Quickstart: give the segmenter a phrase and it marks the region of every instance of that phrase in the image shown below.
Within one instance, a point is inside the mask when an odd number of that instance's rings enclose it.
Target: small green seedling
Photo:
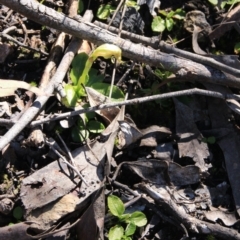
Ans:
[[[72,84],[65,84],[64,88],[66,95],[66,97],[62,99],[63,104],[68,107],[75,107],[82,97],[87,96],[84,90],[84,86],[92,87],[98,91],[103,90],[109,88],[110,84],[102,83],[103,79],[102,75],[97,75],[96,70],[91,69],[93,63],[98,57],[102,57],[106,59],[110,59],[113,57],[115,58],[117,63],[121,63],[121,55],[122,53],[120,48],[112,44],[103,44],[94,50],[88,58],[87,54],[83,53],[80,54],[75,57],[72,64],[72,69],[70,75],[71,81],[72,79]],[[124,99],[124,95],[120,89],[113,85],[113,97],[114,99],[114,93],[118,92],[117,93],[119,97],[120,94]],[[95,85],[97,85],[98,89],[95,88]]]
[[[106,4],[101,4],[97,11],[97,14],[96,14],[99,19],[103,20],[107,20],[110,16],[116,9],[116,7],[112,6],[112,5],[108,3]],[[125,4],[129,7],[134,7],[137,11],[140,8],[136,1],[131,0],[127,0]]]
[[[170,11],[169,13],[163,10],[160,10],[159,13],[164,16],[163,17],[159,16],[154,17],[152,23],[151,27],[154,32],[162,32],[166,29],[169,31],[171,31],[174,25],[175,23],[176,25],[176,20],[183,20],[185,17],[185,11],[181,10],[183,9],[178,9],[175,11]]]
[[[117,9],[110,4],[101,4],[99,8],[98,7],[97,16],[98,18],[104,20],[108,19],[109,16],[110,18],[110,14],[114,12]]]
[[[100,122],[95,119],[96,117],[96,113],[94,112],[88,112],[90,113],[81,114],[81,116],[76,123],[74,127],[71,128],[71,137],[74,142],[79,142],[81,143],[85,141],[88,139],[90,134],[98,134],[102,132],[105,128],[105,126]]]
[[[118,224],[110,228],[108,235],[108,239],[111,240],[132,240],[131,236],[135,233],[136,229],[136,227],[141,227],[146,225],[147,221],[145,214],[139,211],[134,212],[132,213],[124,214],[125,210],[124,204],[123,203],[119,197],[113,195],[109,195],[107,200],[109,211],[110,209],[111,214],[118,218]],[[127,225],[124,229],[123,225]]]

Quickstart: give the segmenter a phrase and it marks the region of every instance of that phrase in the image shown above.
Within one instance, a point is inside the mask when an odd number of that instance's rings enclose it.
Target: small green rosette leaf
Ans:
[[[147,222],[147,219],[144,213],[137,211],[133,213],[132,213],[129,219],[129,221],[139,227],[145,226]]]
[[[121,240],[121,238],[122,238],[124,234],[124,230],[122,226],[118,225],[117,225],[113,227],[112,227],[109,232],[108,237],[109,240]]]
[[[136,225],[132,223],[129,223],[126,228],[125,230],[125,234],[126,236],[130,236],[134,234],[136,230]]]
[[[164,19],[163,19],[159,16],[155,17],[154,18],[151,25],[153,31],[156,32],[163,32],[165,29],[165,23]]]
[[[107,199],[108,207],[112,215],[119,217],[120,216],[124,213],[125,209],[124,205],[120,198],[116,197],[118,196],[110,195]]]

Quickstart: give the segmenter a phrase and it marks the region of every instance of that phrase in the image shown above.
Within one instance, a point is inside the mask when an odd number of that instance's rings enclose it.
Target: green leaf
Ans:
[[[77,126],[75,126],[72,128],[71,129],[71,137],[74,142],[81,143],[85,141],[89,138],[89,131],[87,131],[83,123],[82,124],[81,126],[80,122],[82,121],[78,121]]]
[[[106,20],[115,9],[114,7],[113,7],[109,4],[104,4],[100,5],[100,6],[97,12],[97,16],[99,19]]]
[[[111,85],[106,83],[102,83],[96,82],[98,83],[94,83],[89,87],[93,87],[92,88],[106,96],[109,96]],[[124,95],[123,93],[117,86],[113,86],[112,93],[112,98],[114,98],[116,100],[120,101],[124,99]]]
[[[119,220],[122,222],[124,222],[128,223],[130,218],[131,214],[121,214],[123,215],[119,216]]]
[[[210,144],[214,144],[216,142],[216,138],[213,136],[207,138],[207,142]]]
[[[132,0],[127,0],[126,2],[126,6],[130,7],[134,7],[137,11],[138,9],[139,11],[140,7],[137,3],[136,1]]]
[[[109,240],[121,240],[121,239],[124,234],[124,230],[122,226],[118,225],[115,226],[111,228],[110,228],[109,232],[108,237]]]
[[[90,132],[95,133],[101,133],[105,128],[105,127],[101,122],[93,120],[92,120],[88,122],[87,127]]]
[[[107,199],[108,205],[108,207],[112,215],[119,217],[120,216],[124,213],[125,209],[123,202],[122,203],[121,199],[114,195],[110,195],[110,197],[109,195]]]
[[[167,16],[165,17],[170,18],[174,15],[175,12],[174,11],[170,11],[167,15]]]
[[[230,0],[228,1],[227,2],[228,5],[233,5],[240,2],[240,0]]]
[[[126,236],[130,236],[134,234],[136,230],[136,225],[132,223],[129,223],[126,228],[125,230],[125,234]]]
[[[84,4],[82,0],[78,0],[78,14],[82,13],[84,9]]]
[[[153,31],[156,32],[163,32],[165,29],[165,23],[164,19],[163,19],[159,16],[155,17],[154,16],[151,26]]]
[[[88,81],[86,82],[86,86],[90,86],[89,87],[93,84],[97,82],[102,82],[104,79],[104,75],[96,74],[99,72],[95,69],[91,68],[88,75],[89,77]]]
[[[76,55],[73,60],[72,63],[72,68],[70,72],[70,76],[71,80],[73,83],[73,85],[77,85],[79,79],[82,74],[85,67],[86,62],[88,58],[88,55],[85,53],[81,53],[77,55]]]
[[[167,17],[168,13],[167,12],[163,10],[159,10],[158,12],[164,16]]]
[[[180,8],[176,10],[173,16],[173,18],[180,20],[183,20],[185,18],[186,14],[186,12]]]
[[[237,42],[234,47],[234,52],[235,54],[239,54],[240,52],[240,42]]]
[[[139,227],[141,227],[145,225],[146,225],[147,221],[147,219],[144,213],[137,211],[133,213],[132,213],[129,220],[131,220],[129,221]]]
[[[22,207],[18,206],[13,210],[13,214],[14,218],[17,218],[15,219],[20,220],[21,219],[23,215],[23,211]]]
[[[125,236],[125,235],[121,238],[124,240],[132,240],[132,238],[128,236]]]
[[[75,107],[77,102],[79,98],[79,97],[77,93],[77,86],[74,86],[67,84],[64,86],[65,94],[66,92],[66,97],[62,99],[62,103],[67,107]]]
[[[167,17],[165,20],[165,24],[168,31],[171,31],[174,25],[174,20],[171,18],[168,19]]]
[[[217,5],[219,0],[208,0],[211,4],[215,6],[216,5]]]

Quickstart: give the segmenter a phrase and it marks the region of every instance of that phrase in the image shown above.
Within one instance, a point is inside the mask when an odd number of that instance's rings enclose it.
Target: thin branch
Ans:
[[[186,95],[190,95],[197,94],[206,96],[210,97],[214,97],[222,99],[226,99],[230,98],[239,100],[240,96],[234,94],[230,94],[226,95],[218,92],[199,89],[198,88],[194,88],[194,89],[179,91],[169,93],[161,94],[145,97],[128,100],[120,102],[116,102],[98,105],[98,106],[91,107],[74,111],[51,116],[52,117],[47,117],[43,119],[34,121],[29,125],[32,127],[37,126],[37,125],[52,121],[60,120],[66,118],[78,115],[83,113],[90,112],[94,112],[98,110],[109,108],[118,107],[116,106],[130,105],[142,103],[156,100],[169,98],[182,96]]]
[[[89,186],[84,178],[78,170],[77,167],[69,163],[66,159],[54,146],[52,142],[46,140],[46,144],[53,150],[53,152],[57,154],[60,159],[62,159],[63,162],[74,171],[75,171],[81,180],[88,186]]]
[[[0,32],[0,37],[7,39],[7,40],[17,44],[17,45],[33,51],[38,52],[44,55],[48,56],[49,54],[44,51],[40,49],[33,48],[29,46],[25,45],[25,44],[20,42],[9,35],[3,32]]]
[[[237,77],[240,77],[240,70],[238,70],[222,63],[216,60],[210,56],[208,57],[196,54],[189,52],[176,48],[175,48],[170,45],[166,44],[165,42],[161,41],[159,47],[160,45],[161,50],[162,50],[168,53],[172,53],[178,56],[193,60],[199,63],[206,64],[212,67],[220,70],[233,75]]]
[[[142,43],[142,44],[150,46],[156,49],[159,45],[159,37],[150,37],[152,38],[147,37],[132,33],[133,32],[124,31],[126,30],[121,30],[121,34],[122,38],[131,40],[133,42],[138,43]],[[119,32],[118,28],[112,26],[108,27],[108,25],[98,21],[94,21],[94,23],[95,25],[104,29],[106,29],[116,34]]]

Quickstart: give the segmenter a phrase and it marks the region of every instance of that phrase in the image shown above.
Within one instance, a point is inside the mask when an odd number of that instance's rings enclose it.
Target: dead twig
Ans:
[[[240,96],[238,95],[232,94],[228,94],[226,95],[215,91],[201,90],[203,89],[194,88],[194,89],[178,91],[169,93],[161,94],[150,96],[128,100],[127,100],[120,102],[116,102],[98,105],[98,106],[91,107],[74,111],[51,116],[40,120],[34,121],[30,124],[31,127],[48,122],[53,121],[60,120],[69,117],[75,116],[83,113],[90,112],[94,112],[98,110],[109,108],[117,107],[118,106],[131,105],[152,101],[169,98],[182,96],[185,95],[191,95],[196,94],[223,99],[229,99],[229,98],[233,99],[240,100]],[[6,124],[6,121],[4,121],[4,124]],[[1,120],[0,123],[1,125]]]

